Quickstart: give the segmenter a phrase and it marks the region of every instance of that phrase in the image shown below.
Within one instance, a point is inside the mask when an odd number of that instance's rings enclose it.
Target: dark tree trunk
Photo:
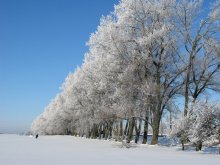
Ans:
[[[80,132],[80,137],[84,137],[84,129],[83,132]],[[89,134],[91,133],[90,131]]]
[[[114,122],[110,122],[109,125],[109,137],[107,138],[111,139],[112,137],[113,125]]]
[[[196,143],[196,151],[201,151],[202,147],[202,142],[200,141]]]
[[[129,120],[127,120],[124,132],[124,135],[127,136],[128,134],[128,130]]]
[[[172,130],[172,112],[170,110],[170,130]]]
[[[158,140],[159,130],[161,117],[160,113],[157,111],[158,112],[154,112],[152,126],[152,130],[153,132],[151,144],[152,145],[158,144]]]
[[[193,56],[191,52],[189,58],[189,63],[187,67],[186,73],[187,75],[186,74],[185,89],[185,94],[184,98],[185,96],[184,111],[184,116],[187,116],[188,111],[189,97],[189,90],[190,78],[190,74],[193,60]]]
[[[182,150],[185,150],[185,147],[184,142],[185,141],[181,140],[182,148]]]
[[[118,121],[115,123],[115,127],[116,131],[114,132],[115,136],[115,141],[119,141],[119,130],[120,132],[119,128],[120,130],[119,125],[119,121]]]
[[[103,134],[102,138],[105,138],[105,124],[103,124],[102,127],[102,134]]]
[[[152,111],[153,115],[152,126],[152,130],[153,132],[151,144],[152,145],[158,144],[158,139],[159,131],[161,116],[161,103],[162,105],[161,96],[161,81],[160,77],[161,79],[160,70],[160,65],[157,65],[156,83],[156,96],[154,102],[153,100],[153,104],[154,104],[152,108],[153,108]]]
[[[93,127],[90,132],[90,134],[89,138],[93,138],[94,136],[94,127]]]
[[[121,120],[120,123],[120,127],[119,136],[122,137],[123,135],[123,120]]]
[[[98,136],[98,128],[96,124],[93,125],[93,126],[91,138],[94,139],[96,139]]]
[[[102,137],[102,124],[99,124],[98,133],[98,138],[101,139]]]
[[[219,155],[220,153],[220,135],[219,137]]]
[[[92,130],[89,130],[88,134],[87,132],[86,134],[86,138],[91,138],[92,134]],[[83,134],[80,136],[83,137]]]
[[[130,120],[128,132],[127,143],[131,143],[129,142],[133,140],[133,132],[135,124],[135,119],[132,117]]]
[[[187,116],[188,110],[189,94],[188,92],[189,84],[188,83],[190,82],[186,81],[185,90],[185,94],[184,98],[185,96],[184,110],[184,116]],[[188,79],[188,73],[187,75],[187,81]]]
[[[105,140],[107,140],[109,135],[108,127],[108,123],[106,123],[105,126],[104,130],[105,134],[105,138],[104,136]]]
[[[148,115],[146,115],[144,124],[144,128],[143,132],[144,130],[143,138],[143,142],[141,143],[146,144],[147,143],[148,129],[148,122],[149,118]]]
[[[137,127],[137,123],[135,127],[136,127],[136,134],[135,139],[135,143],[138,143],[140,137],[141,127],[142,123],[142,119],[139,119],[138,128]]]

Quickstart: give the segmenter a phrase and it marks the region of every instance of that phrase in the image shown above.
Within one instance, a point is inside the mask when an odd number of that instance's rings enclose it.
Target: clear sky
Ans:
[[[39,114],[43,112],[44,108],[59,91],[59,87],[62,83],[69,72],[73,71],[77,66],[82,64],[84,54],[89,48],[85,45],[89,38],[90,34],[96,30],[102,15],[106,15],[113,10],[113,6],[118,3],[118,0],[0,0],[0,132],[7,133],[13,133],[24,132],[30,127],[31,123]]]

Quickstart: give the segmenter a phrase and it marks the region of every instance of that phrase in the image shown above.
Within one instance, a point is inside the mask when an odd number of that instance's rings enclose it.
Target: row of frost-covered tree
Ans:
[[[135,142],[138,142],[140,134],[143,133],[143,143],[147,142],[148,129],[152,129],[152,139],[151,144],[157,144],[159,131],[163,115],[167,112],[174,113],[172,106],[177,105],[176,100],[178,99],[185,104],[182,110],[182,116],[186,118],[192,118],[199,112],[206,114],[207,108],[199,108],[202,103],[200,100],[211,91],[219,91],[220,85],[220,0],[210,4],[210,7],[205,6],[201,0],[121,0],[112,13],[105,17],[102,17],[96,32],[91,35],[88,42],[89,50],[85,57],[83,64],[72,73],[69,74],[62,86],[62,90],[50,103],[45,110],[33,123],[31,129],[31,133],[47,134],[51,135],[56,134],[69,134],[89,137],[90,138],[115,138],[120,141],[126,139],[128,143],[132,140],[135,134]],[[219,135],[219,116],[215,115],[213,122],[212,134],[218,139]],[[184,135],[185,132],[177,131],[177,128],[182,129],[180,125],[176,126],[172,124],[176,130],[173,134],[183,137],[184,143],[192,139],[196,139]],[[196,124],[190,125],[191,122],[184,123],[190,127],[197,126]],[[215,108],[217,115],[219,112],[219,108]],[[206,99],[206,103],[211,102]]]

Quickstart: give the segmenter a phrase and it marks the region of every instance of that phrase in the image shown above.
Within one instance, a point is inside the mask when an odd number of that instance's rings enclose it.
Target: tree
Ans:
[[[174,136],[179,138],[181,142],[182,146],[182,150],[184,150],[184,143],[189,142],[193,143],[195,146],[197,151],[201,150],[204,142],[208,142],[212,143],[219,138],[219,136],[220,124],[219,126],[220,120],[219,116],[220,110],[219,105],[202,101],[197,101],[195,103],[193,111],[186,116],[184,116],[179,120],[176,123],[173,130],[171,132],[171,136]]]
[[[220,1],[218,0],[212,5],[209,13],[204,17],[204,13],[202,12],[202,8],[203,2],[199,0],[191,1],[186,0],[182,0],[177,3],[175,12],[177,17],[172,21],[176,31],[176,35],[180,38],[179,42],[181,50],[179,55],[185,64],[186,68],[184,80],[185,84],[185,91],[184,95],[185,99],[184,115],[186,116],[189,110],[188,106],[189,102],[189,96],[192,96],[192,105],[194,104],[198,97],[202,94],[208,89],[215,90],[219,90],[219,84],[215,79],[220,76],[219,72],[220,70],[220,60],[217,55],[220,50],[220,45],[219,41],[217,37],[220,33],[220,26],[219,22],[220,18]]]
[[[189,142],[189,132],[192,122],[192,118],[191,120],[190,115],[186,115],[188,116],[184,116],[175,122],[174,126],[170,133],[171,138],[172,137],[176,137],[179,138],[182,146],[182,150],[185,150],[185,143],[188,142]]]
[[[219,0],[214,4],[207,18],[198,24],[194,19],[196,15],[194,15],[201,5],[200,1],[179,0],[181,1],[169,0],[121,0],[119,4],[115,6],[115,10],[107,16],[102,18],[96,32],[91,35],[88,43],[89,49],[85,56],[83,64],[72,73],[69,74],[62,86],[60,92],[45,109],[41,116],[32,123],[32,132],[40,132],[43,134],[61,134],[70,133],[76,135],[85,136],[89,138],[111,138],[115,130],[117,134],[127,139],[128,143],[133,140],[134,131],[136,131],[136,142],[138,142],[143,121],[144,123],[144,134],[143,143],[147,143],[148,125],[152,126],[153,134],[151,144],[157,144],[160,125],[162,116],[166,110],[175,113],[171,108],[170,103],[181,94],[185,96],[185,116],[188,111],[189,96],[193,97],[193,103],[195,103],[199,96],[208,89],[219,90],[217,79],[219,76],[219,59],[217,55],[219,52],[219,45],[216,35],[219,29],[217,22],[219,19]],[[184,142],[188,139],[187,130],[182,141]],[[128,123],[123,127],[125,121]],[[197,27],[197,31],[193,30]]]
[[[196,148],[196,151],[198,151],[202,149],[202,146],[203,142],[207,141],[211,141],[212,143],[212,139],[217,139],[217,138],[219,134],[219,126],[220,120],[219,115],[218,117],[220,111],[219,107],[215,104],[211,104],[206,102],[203,102],[199,101],[201,102],[196,102],[194,108],[192,116],[193,121],[193,128],[192,126],[190,130],[190,134],[189,138],[191,142],[195,144]]]

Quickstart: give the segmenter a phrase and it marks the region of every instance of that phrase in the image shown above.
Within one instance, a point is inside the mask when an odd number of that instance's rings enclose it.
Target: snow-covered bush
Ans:
[[[218,105],[213,103],[209,103],[201,101],[199,101],[194,104],[193,109],[187,116],[183,117],[177,121],[175,125],[173,130],[171,132],[171,136],[179,138],[182,144],[184,151],[184,143],[186,142],[190,142],[194,144],[196,148],[196,152],[202,149],[202,144],[205,142],[210,144],[210,145],[214,144],[219,140],[220,134],[220,109]]]
[[[173,128],[170,133],[171,138],[172,137],[176,137],[179,138],[180,141],[182,145],[182,150],[184,150],[185,149],[184,144],[187,142],[189,142],[189,134],[192,123],[192,119],[191,119],[190,115],[186,116],[185,116],[181,118],[177,121],[175,123]]]
[[[189,138],[191,142],[195,144],[197,152],[199,150],[201,150],[203,142],[208,142],[212,144],[217,138],[219,135],[219,127],[220,119],[218,113],[219,115],[219,108],[216,104],[212,104],[205,102],[200,102],[197,102],[194,107],[194,112],[193,112],[191,117],[193,121],[193,124],[190,130],[189,134],[190,134]]]

